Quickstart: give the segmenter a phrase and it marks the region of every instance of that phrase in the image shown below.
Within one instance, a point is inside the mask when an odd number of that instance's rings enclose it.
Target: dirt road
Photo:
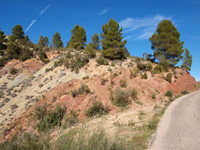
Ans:
[[[167,109],[159,125],[155,136],[151,146],[149,150],[200,150],[200,91],[197,91],[182,97],[173,102]]]

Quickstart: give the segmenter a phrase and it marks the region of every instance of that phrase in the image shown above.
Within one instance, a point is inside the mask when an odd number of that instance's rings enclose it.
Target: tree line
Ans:
[[[114,19],[110,19],[107,23],[102,26],[102,31],[99,39],[99,35],[96,33],[91,37],[91,41],[86,45],[87,40],[86,33],[85,29],[77,24],[71,31],[71,37],[67,44],[66,48],[80,50],[84,49],[90,54],[94,53],[94,50],[100,50],[103,57],[111,60],[118,59],[124,59],[130,54],[125,46],[128,40],[123,40],[122,31],[123,29],[119,25]],[[156,31],[149,39],[151,43],[151,49],[153,50],[153,54],[147,54],[148,58],[166,67],[173,66],[177,65],[180,60],[184,61],[180,67],[189,71],[191,71],[192,61],[192,56],[187,48],[183,49],[184,42],[180,40],[180,34],[177,29],[170,20],[162,20],[158,25]],[[12,30],[12,35],[8,37],[0,29],[0,67],[5,64],[6,60],[15,59],[19,59],[23,61],[33,56],[34,50],[39,52],[44,54],[44,48],[49,48],[49,43],[51,48],[63,48],[63,42],[59,33],[57,32],[53,35],[52,42],[50,43],[47,36],[43,37],[42,34],[39,39],[37,44],[33,44],[29,39],[28,35],[25,36],[23,29],[21,25],[16,25]],[[101,50],[99,49],[101,45]],[[31,47],[33,50],[30,50]]]

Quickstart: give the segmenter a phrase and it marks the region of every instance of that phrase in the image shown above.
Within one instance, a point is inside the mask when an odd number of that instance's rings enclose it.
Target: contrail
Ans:
[[[40,16],[48,9],[50,5],[48,5],[45,7],[46,8],[41,11],[39,16]]]
[[[31,24],[29,25],[25,31],[26,33],[31,27],[37,20],[32,20]]]
[[[37,20],[50,6],[51,5],[47,5],[40,13],[38,17],[36,19],[32,20],[32,21],[28,27],[26,28],[25,32],[27,32]]]

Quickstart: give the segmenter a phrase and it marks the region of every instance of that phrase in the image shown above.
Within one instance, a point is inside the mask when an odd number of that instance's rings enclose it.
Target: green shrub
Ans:
[[[69,69],[70,67],[72,72],[77,72],[78,73],[80,68],[84,67],[89,61],[88,57],[79,53],[76,53],[74,57],[69,64]]]
[[[135,69],[134,67],[132,71],[130,68],[130,77],[136,77],[139,72],[139,70],[137,67]]]
[[[139,63],[138,61],[137,66],[140,70],[145,70],[145,64],[144,64],[140,62]]]
[[[54,67],[62,66],[64,63],[64,58],[60,58],[59,60],[54,62]]]
[[[44,118],[47,114],[47,104],[45,103],[44,105],[40,106],[36,105],[34,112],[34,116],[36,119],[40,119]]]
[[[104,107],[102,103],[97,101],[94,101],[88,110],[86,110],[85,115],[88,117],[92,117],[96,115],[102,115],[107,113],[108,111],[108,109]]]
[[[49,62],[48,58],[45,52],[45,51],[40,50],[38,54],[39,58],[42,62],[47,63]]]
[[[22,48],[20,52],[19,59],[19,60],[24,61],[33,57],[33,51],[32,51],[28,48]]]
[[[24,134],[17,134],[12,137],[13,138],[4,142],[0,143],[0,149],[3,150],[37,150],[42,149],[40,150],[49,149],[50,145],[49,140],[44,138],[45,137],[39,137],[35,135],[27,133],[22,133]]]
[[[71,110],[69,116],[66,115],[66,119],[65,117],[63,126],[66,127],[70,127],[78,123],[80,121],[76,118],[78,117],[77,111]]]
[[[170,84],[172,81],[172,73],[168,73],[166,77],[165,76],[165,80],[169,82]]]
[[[156,95],[154,93],[152,96],[152,99],[156,99]]]
[[[108,80],[103,78],[101,80],[101,85],[104,85],[106,81],[107,83],[108,81]]]
[[[122,88],[126,88],[127,86],[127,80],[125,79],[121,79],[120,81],[120,85]]]
[[[10,71],[11,74],[13,75],[17,74],[18,70],[14,68],[13,67]]]
[[[120,88],[116,88],[114,97],[112,101],[114,105],[121,107],[125,107],[126,106],[130,103],[129,98],[129,97],[128,93],[124,91]]]
[[[190,93],[186,90],[184,90],[180,92],[182,93],[180,94],[185,95]]]
[[[76,131],[71,132],[67,134],[65,134],[56,140],[55,141],[52,145],[52,149],[55,150],[95,150],[128,150],[125,145],[121,140],[115,140],[117,139],[112,140],[109,138],[107,136],[103,130],[100,130],[93,132],[91,136],[88,137],[85,131],[81,131],[76,134]]]
[[[86,80],[90,79],[89,78],[89,76],[85,76],[81,79]]]
[[[151,71],[152,69],[152,64],[151,63],[147,63],[146,65],[145,63],[145,70],[147,71]]]
[[[65,111],[65,109],[60,107],[60,106],[57,105],[55,110],[51,111],[53,112],[48,112],[46,116],[41,119],[40,120],[37,124],[37,128],[39,132],[45,132],[49,130],[50,129],[54,128],[56,126],[61,126],[61,122],[63,118]]]
[[[98,57],[100,58],[96,59],[96,62],[100,65],[109,65],[108,61],[102,57]]]
[[[3,67],[6,63],[7,62],[5,58],[3,57],[1,58],[0,59],[0,67]]]
[[[137,90],[133,88],[131,88],[130,91],[130,95],[133,100],[137,98],[137,94],[138,94]]]
[[[154,67],[153,72],[155,74],[162,73],[163,69],[161,65],[156,65],[156,67]]]
[[[169,97],[173,97],[173,92],[170,90],[168,90],[165,94],[165,96]]]
[[[146,73],[145,72],[142,76],[141,74],[141,79],[148,79],[148,77]]]
[[[94,49],[93,48],[92,44],[90,42],[85,48],[84,52],[89,58],[93,58],[96,57],[96,53]]]
[[[80,85],[82,86],[77,89],[71,90],[71,94],[74,98],[78,95],[86,93],[86,94],[90,93],[90,90],[88,86],[84,84],[82,84]]]
[[[125,57],[129,54],[128,53],[127,49],[123,48],[106,48],[108,49],[103,49],[102,52],[102,56],[105,58],[107,58],[111,60],[118,59],[122,59],[127,58]]]

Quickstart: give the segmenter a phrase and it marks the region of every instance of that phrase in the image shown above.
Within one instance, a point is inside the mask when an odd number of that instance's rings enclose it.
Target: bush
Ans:
[[[93,58],[96,57],[96,53],[94,49],[93,48],[92,44],[90,42],[85,48],[84,52],[89,58]]]
[[[40,106],[37,105],[35,108],[34,112],[34,116],[35,118],[40,120],[40,119],[44,118],[47,114],[47,104],[45,103],[44,105]]]
[[[118,59],[123,59],[127,57],[128,54],[129,56],[127,49],[123,48],[106,48],[108,49],[103,49],[102,52],[102,56],[105,58],[107,58],[111,60]]]
[[[109,110],[105,108],[101,102],[95,101],[93,103],[87,111],[86,109],[85,115],[88,117],[92,117],[96,115],[102,115],[107,113],[108,111]]]
[[[120,85],[122,88],[126,88],[127,86],[127,80],[125,79],[121,79],[120,81]]]
[[[18,70],[14,68],[13,67],[10,71],[11,74],[13,75],[17,74]]]
[[[104,85],[106,81],[107,83],[108,81],[108,80],[103,78],[101,80],[101,85]]]
[[[134,68],[132,71],[130,68],[130,77],[136,77],[139,72],[139,69],[138,68]]]
[[[152,64],[151,63],[147,63],[146,65],[145,63],[145,70],[147,71],[151,71],[152,69]]]
[[[154,67],[153,73],[155,74],[162,73],[163,69],[161,65],[156,65],[156,67]]]
[[[143,64],[139,61],[137,64],[137,67],[141,70],[145,70],[145,64]]]
[[[137,98],[137,95],[138,93],[136,89],[132,88],[130,91],[130,95],[133,100]]]
[[[28,48],[22,48],[20,53],[19,60],[24,61],[33,57],[33,51],[32,51]]]
[[[125,107],[126,106],[130,103],[129,98],[128,92],[127,94],[125,91],[121,90],[121,88],[116,88],[114,98],[112,101],[114,105],[121,107]]]
[[[98,57],[100,58],[96,59],[96,62],[100,65],[109,65],[108,61],[102,57]]]
[[[40,50],[38,54],[40,60],[45,63],[45,64],[49,62],[48,58],[45,52],[45,51]]]
[[[165,76],[165,80],[169,82],[170,84],[172,81],[172,73],[168,73],[166,77]]]
[[[180,92],[182,93],[180,94],[185,95],[190,93],[186,90],[184,90]]]
[[[49,130],[50,129],[54,128],[56,126],[61,126],[61,122],[63,118],[65,111],[65,109],[60,107],[61,106],[56,106],[56,109],[51,112],[47,113],[44,118],[40,119],[39,123],[37,124],[37,128],[39,132],[45,132]]]
[[[152,99],[156,99],[156,95],[154,93],[152,96]]]
[[[79,53],[76,53],[74,57],[71,61],[69,65],[69,67],[70,67],[72,72],[77,72],[78,73],[80,68],[84,67],[89,61],[88,57]]]
[[[169,97],[173,97],[173,92],[170,90],[168,90],[165,94],[165,96]]]
[[[77,111],[71,110],[69,116],[68,115],[64,122],[64,125],[62,126],[69,127],[70,127],[78,123],[80,121],[76,118],[78,117]]]
[[[82,84],[81,87],[80,87],[76,90],[77,89],[71,90],[71,94],[74,98],[78,95],[86,93],[86,94],[90,93],[90,90],[88,86],[84,84]]]
[[[41,138],[32,134],[26,133],[22,133],[24,134],[18,134],[17,136],[17,134],[12,137],[13,138],[2,143],[0,143],[0,149],[3,150],[37,150],[41,149],[42,150],[46,149],[51,146],[50,145],[49,141],[44,138],[45,137]]]
[[[54,62],[54,67],[62,66],[64,63],[64,58],[60,58],[59,60]]]
[[[148,77],[146,73],[145,72],[142,76],[141,74],[141,79],[148,79]]]

